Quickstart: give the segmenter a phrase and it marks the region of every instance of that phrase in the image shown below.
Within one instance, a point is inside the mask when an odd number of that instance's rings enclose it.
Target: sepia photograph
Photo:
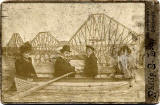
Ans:
[[[115,3],[3,3],[2,6],[2,82],[2,102],[44,102],[48,103],[63,102],[145,102],[145,25],[145,3],[124,3],[119,2]]]

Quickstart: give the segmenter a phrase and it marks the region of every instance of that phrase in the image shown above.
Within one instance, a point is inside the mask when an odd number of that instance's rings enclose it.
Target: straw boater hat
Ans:
[[[91,45],[86,45],[86,48],[88,48],[92,50],[93,52],[95,50],[94,47],[90,46]]]
[[[68,45],[64,45],[62,49],[59,51],[62,53],[66,51],[71,52],[70,50],[70,46]]]
[[[20,53],[30,52],[32,50],[32,46],[29,42],[25,42],[20,48]]]

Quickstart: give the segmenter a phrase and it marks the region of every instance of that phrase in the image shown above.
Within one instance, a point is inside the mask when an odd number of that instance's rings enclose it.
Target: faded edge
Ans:
[[[145,5],[145,99],[146,103],[151,104],[153,104],[158,103],[159,93],[159,77],[158,72],[159,68],[158,63],[159,65],[158,56],[159,51],[158,53],[159,34],[159,3],[157,2],[146,2]]]
[[[18,0],[5,0],[7,1],[3,3],[24,3],[30,2],[28,3],[35,3],[33,2],[39,3],[37,2],[43,3],[47,2],[47,1],[52,3],[57,2],[62,2],[60,3],[67,2],[96,2],[105,2],[103,3],[112,2],[114,3],[119,2],[137,2],[138,4],[138,1],[141,2],[145,2],[145,103],[152,104],[158,103],[159,95],[159,77],[158,73],[160,74],[158,71],[159,69],[159,60],[158,62],[159,47],[160,43],[159,42],[159,4],[157,1],[153,1],[149,0],[148,1],[142,0],[143,1],[138,0],[131,0],[133,1],[127,0],[129,1],[123,0],[114,1],[112,0],[83,0],[85,1],[77,0],[69,0],[65,1],[61,0],[60,1],[56,0],[22,0],[24,1]],[[1,45],[2,39],[2,5],[1,3],[0,16],[1,16],[0,23],[0,43],[1,47],[0,52],[0,63],[1,65],[0,74],[1,79],[0,86],[1,84],[0,89],[2,89],[2,54],[2,43]],[[40,101],[39,103],[41,103]],[[115,103],[117,103],[116,101]]]

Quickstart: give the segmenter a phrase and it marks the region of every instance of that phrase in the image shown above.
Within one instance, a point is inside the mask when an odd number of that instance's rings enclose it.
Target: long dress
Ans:
[[[124,54],[120,56],[118,56],[118,66],[121,71],[122,72],[123,72],[125,78],[130,78],[131,75],[130,74],[129,68],[127,67],[129,66],[128,63],[128,56],[127,56]]]
[[[37,76],[34,68],[32,63],[32,59],[30,58],[26,59],[23,57],[19,57],[21,58],[17,59],[15,63],[16,73],[17,76],[25,79],[30,78],[37,78]]]

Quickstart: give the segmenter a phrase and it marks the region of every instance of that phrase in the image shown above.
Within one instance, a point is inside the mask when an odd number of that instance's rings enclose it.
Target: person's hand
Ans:
[[[32,77],[37,76],[35,74],[31,74]]]
[[[27,78],[27,81],[31,81],[30,82],[34,80],[31,78]]]
[[[73,66],[70,67],[75,70],[75,67]]]
[[[79,70],[75,69],[75,73],[76,72]]]
[[[75,69],[75,72],[78,73],[79,73],[78,69]]]
[[[75,69],[76,74],[77,73],[81,73],[82,71],[78,69]]]

